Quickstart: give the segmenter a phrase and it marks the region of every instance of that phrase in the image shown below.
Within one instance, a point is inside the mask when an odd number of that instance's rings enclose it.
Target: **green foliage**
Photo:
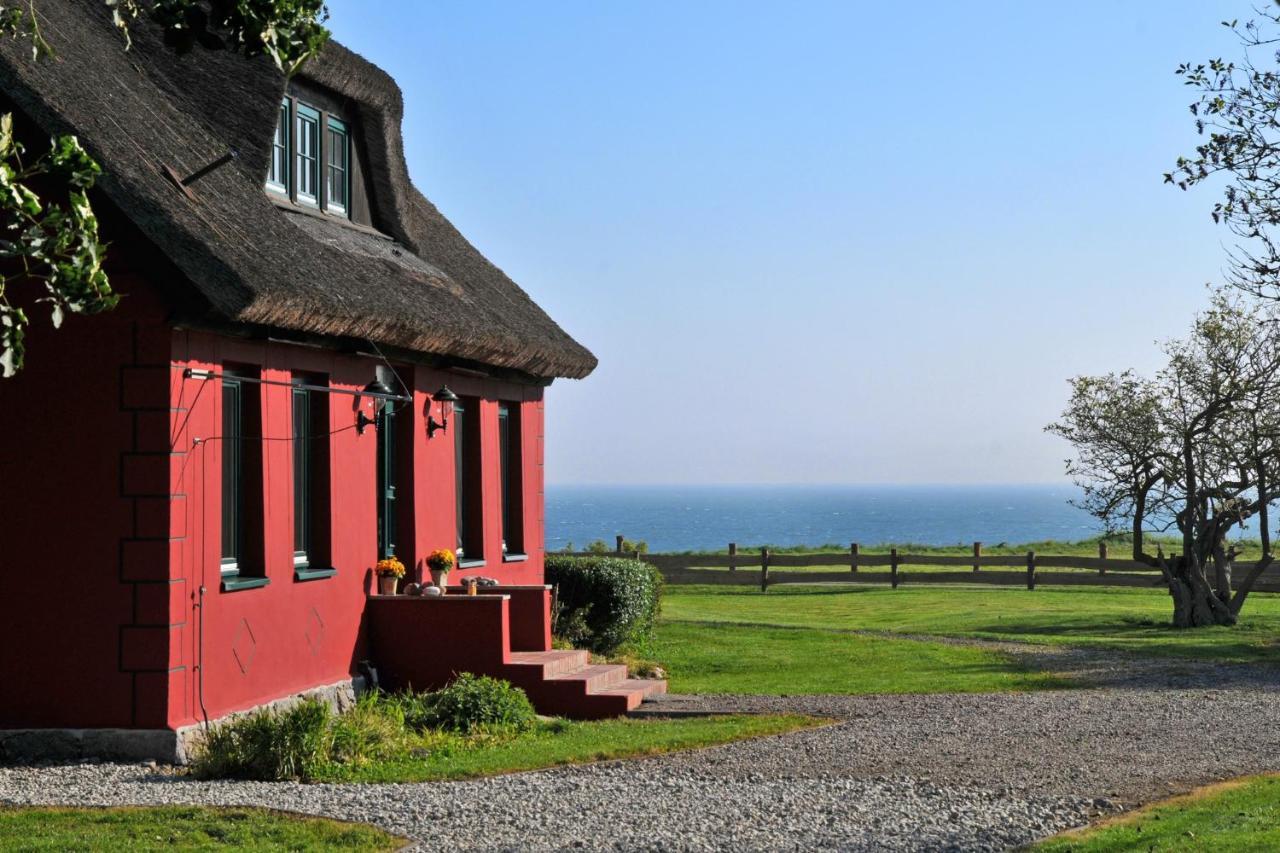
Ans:
[[[174,850],[237,850],[255,853],[316,850],[387,851],[401,850],[406,842],[373,826],[244,807],[173,806],[145,807],[127,806],[114,808],[68,808],[64,807],[0,808],[0,849],[30,851],[129,851],[133,853],[167,853]]]
[[[208,49],[227,49],[252,57],[266,52],[283,72],[291,75],[318,52],[331,34],[322,24],[328,19],[328,9],[322,0],[168,0],[104,0],[113,12],[113,21],[126,40],[126,47],[131,46],[129,25],[141,14],[147,14],[164,29],[166,43],[181,54],[198,46]]]
[[[331,727],[333,715],[328,705],[309,698],[283,711],[261,710],[213,727],[197,750],[192,766],[193,774],[202,779],[225,778],[265,780],[309,779],[316,768],[328,761],[333,743]]]
[[[427,695],[421,705],[412,709],[406,717],[415,728],[434,728],[449,732],[474,733],[510,733],[526,731],[532,726],[536,718],[536,713],[523,690],[503,680],[463,673],[443,689]]]
[[[643,643],[650,637],[659,611],[663,582],[656,568],[644,562],[616,557],[571,557],[551,555],[546,560],[546,581],[557,586],[557,611],[554,615],[554,633],[580,646],[602,654],[611,654],[626,643]]]
[[[826,721],[800,715],[728,715],[720,716],[646,720],[620,719],[586,722],[540,721],[528,732],[504,737],[448,735],[440,735],[422,747],[389,759],[358,765],[330,765],[323,770],[319,780],[377,783],[404,783],[465,779],[565,765],[651,755],[715,745],[753,737],[762,737],[819,725]]]
[[[631,540],[623,538],[621,554],[648,553],[649,547],[645,540]],[[602,540],[597,539],[591,542],[585,547],[585,552],[593,554],[607,554],[616,553],[616,545],[610,545]],[[567,553],[573,552],[571,541],[563,550]]]
[[[1167,801],[1154,803],[1105,822],[1100,826],[1073,831],[1041,841],[1030,849],[1040,853],[1109,853],[1116,851],[1258,851],[1280,849],[1280,776],[1268,775],[1247,778],[1209,786]]]
[[[406,724],[404,712],[400,703],[376,691],[371,691],[360,696],[354,707],[335,717],[330,728],[328,761],[346,764],[358,764],[383,758],[396,752],[405,741]]]
[[[0,259],[13,260],[20,271],[0,278],[0,376],[12,376],[23,364],[25,329],[29,321],[24,311],[9,300],[8,289],[16,282],[43,282],[47,294],[36,301],[50,305],[53,325],[59,328],[66,312],[90,314],[113,308],[118,301],[101,266],[106,248],[98,241],[98,224],[87,195],[102,170],[83,149],[75,136],[65,135],[52,138],[50,150],[32,163],[23,163],[24,147],[14,139],[12,114],[0,115],[0,209],[3,215],[3,227],[0,231]],[[40,196],[30,188],[34,180],[61,188]]]
[[[0,36],[7,36],[11,38],[30,38],[32,45],[32,58],[36,59],[52,54],[52,50],[41,34],[37,15],[35,13],[34,2],[29,1],[25,9],[20,5],[12,3],[0,3]]]

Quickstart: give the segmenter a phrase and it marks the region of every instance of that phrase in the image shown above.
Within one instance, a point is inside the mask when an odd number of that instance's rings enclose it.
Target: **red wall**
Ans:
[[[365,604],[376,554],[375,431],[356,434],[353,396],[329,396],[333,576],[313,581],[294,580],[292,553],[292,452],[288,440],[264,443],[263,488],[266,587],[225,592],[220,589],[220,441],[221,421],[220,383],[183,378],[186,367],[220,370],[226,360],[260,366],[263,379],[289,380],[293,370],[328,374],[334,386],[359,390],[374,376],[374,359],[283,344],[258,342],[170,328],[162,300],[144,278],[121,266],[112,273],[113,286],[127,296],[116,311],[96,317],[69,317],[62,330],[53,332],[41,307],[33,308],[27,368],[15,379],[0,381],[0,487],[0,608],[0,727],[178,727],[202,719],[201,700],[210,718],[350,677],[366,651]],[[428,395],[445,382],[459,394],[480,397],[485,567],[453,574],[452,584],[471,573],[495,577],[505,584],[542,583],[542,388],[417,367],[399,369],[415,396],[402,435],[409,437],[401,483],[400,555],[415,559],[456,542],[453,433],[425,434]],[[497,401],[521,405],[525,562],[502,562]],[[261,385],[264,437],[291,436],[290,388]]]
[[[173,664],[184,667],[173,686],[167,723],[174,727],[197,721],[205,711],[212,718],[312,687],[348,679],[367,652],[364,613],[376,551],[376,435],[371,427],[361,435],[354,431],[356,398],[335,394],[329,397],[332,522],[330,549],[337,576],[316,580],[293,579],[292,450],[290,441],[265,441],[263,459],[264,548],[269,586],[231,591],[220,590],[220,499],[221,441],[207,440],[221,432],[221,394],[218,382],[183,378],[184,367],[220,371],[226,361],[260,366],[262,379],[289,381],[293,370],[327,374],[333,387],[358,390],[373,378],[376,360],[283,344],[247,341],[179,330],[173,336],[171,383],[176,441],[171,466],[176,502],[184,508],[172,521],[175,544],[171,577],[193,592],[205,587],[202,651],[198,596],[183,603],[185,612],[171,614],[192,627],[171,634]],[[430,394],[446,382],[457,394],[480,397],[485,566],[453,575],[451,582],[473,573],[495,577],[505,584],[541,583],[543,572],[541,434],[542,430],[542,388],[416,367],[398,367],[398,372],[413,392],[414,404],[399,414],[405,467],[400,481],[399,555],[413,571],[430,550],[456,544],[453,433],[443,432],[428,440],[424,423]],[[501,520],[497,409],[499,400],[521,405],[526,562],[504,562],[501,557]],[[265,385],[260,386],[264,438],[288,438],[291,434],[290,388]]]
[[[160,302],[150,287],[121,263],[128,251],[112,251],[108,267],[114,289],[124,295],[116,311],[92,317],[69,315],[60,330],[52,329],[46,305],[25,305],[32,322],[27,338],[27,366],[15,377],[0,382],[0,571],[0,727],[151,727],[164,725],[171,665],[163,644],[156,648],[152,626],[161,625],[159,637],[182,633],[180,589],[168,581],[167,543],[171,534],[168,441],[169,331]],[[19,283],[10,292],[20,300],[38,296],[37,287]]]

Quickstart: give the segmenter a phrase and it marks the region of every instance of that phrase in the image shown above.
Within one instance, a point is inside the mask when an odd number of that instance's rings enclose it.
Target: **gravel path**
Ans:
[[[0,769],[0,803],[180,803],[251,804],[370,822],[418,841],[424,849],[544,850],[575,849],[748,850],[1005,850],[1118,809],[1207,782],[1253,772],[1280,769],[1280,729],[1270,724],[1280,713],[1280,677],[1271,669],[1174,664],[1151,666],[1118,655],[1050,653],[1043,664],[1093,677],[1103,688],[1035,693],[915,696],[671,696],[655,708],[665,714],[716,711],[803,711],[841,720],[825,728],[656,758],[535,772],[468,782],[412,785],[316,785],[194,782],[160,768],[108,764]],[[1202,740],[1170,736],[1175,727],[1215,739],[1216,752],[1205,753]]]

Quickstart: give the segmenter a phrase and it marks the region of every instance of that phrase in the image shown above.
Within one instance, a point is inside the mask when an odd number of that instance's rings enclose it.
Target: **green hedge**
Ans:
[[[588,648],[600,654],[610,654],[625,644],[650,640],[659,610],[663,580],[656,568],[642,561],[609,556],[593,557],[571,557],[548,554],[546,561],[546,583],[557,585],[557,611],[554,615],[554,633],[577,647]]]

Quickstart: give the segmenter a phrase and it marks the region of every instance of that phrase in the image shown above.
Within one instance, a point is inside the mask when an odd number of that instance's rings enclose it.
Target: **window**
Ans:
[[[265,585],[263,550],[263,516],[261,406],[256,375],[250,371],[227,368],[223,370],[221,448],[222,454],[221,511],[221,566],[224,590]]]
[[[312,205],[317,205],[319,200],[320,116],[319,111],[299,102],[296,107],[297,157],[296,195],[298,201]]]
[[[297,385],[314,387],[295,387],[292,393],[294,516],[294,565],[296,578],[305,580],[333,575],[329,553],[329,511],[330,503],[328,402],[327,393],[316,388],[327,385],[327,377],[308,376],[295,379]]]
[[[520,411],[518,404],[500,404],[499,409],[499,436],[503,547],[504,557],[518,557],[523,555],[522,470]]]
[[[237,378],[224,375],[222,385],[223,403],[222,432],[222,573],[236,575],[244,552],[244,461],[241,441],[243,418],[243,386]]]
[[[329,115],[328,121],[327,154],[327,181],[326,210],[343,215],[347,214],[349,190],[349,137],[346,123]]]
[[[288,195],[289,189],[289,155],[290,103],[286,97],[280,104],[278,122],[272,144],[272,157],[267,180],[267,186],[270,190]]]
[[[359,172],[350,122],[323,106],[317,107],[293,95],[286,95],[280,103],[278,120],[271,146],[271,157],[265,184],[268,191],[296,203],[348,219],[353,218],[353,207],[361,209],[354,218],[369,226],[367,206],[358,176]],[[323,104],[330,99],[316,93],[315,103]]]
[[[464,398],[454,404],[453,417],[449,428],[454,434],[455,454],[457,532],[457,553],[459,562],[477,563],[483,560],[483,534],[481,513],[482,499],[480,487],[479,442],[479,400],[472,398]]]
[[[397,530],[396,520],[397,508],[396,499],[399,463],[396,427],[397,421],[393,403],[388,402],[377,416],[377,458],[378,462],[377,481],[377,513],[379,552],[379,559],[395,555]]]

